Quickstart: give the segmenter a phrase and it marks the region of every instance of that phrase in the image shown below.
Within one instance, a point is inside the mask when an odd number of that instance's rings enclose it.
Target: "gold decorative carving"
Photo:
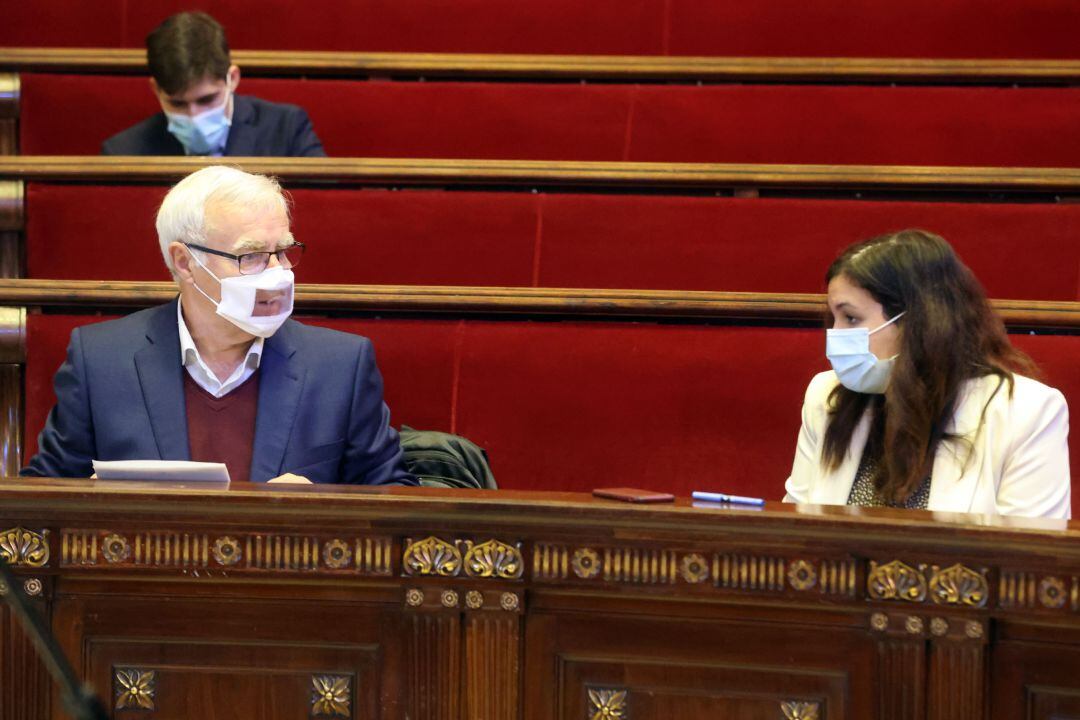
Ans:
[[[628,692],[622,689],[588,688],[587,693],[589,703],[588,716],[589,720],[623,720],[628,717]]]
[[[786,565],[784,559],[773,557],[757,557],[742,555],[725,554],[713,558],[713,581],[719,587],[739,589],[782,591],[785,585]]]
[[[144,670],[132,668],[115,668],[114,677],[115,710],[132,709],[155,710],[156,672],[152,670]]]
[[[1,581],[0,582],[0,597],[1,597],[7,594],[8,590],[8,588],[5,582]]]
[[[634,547],[603,548],[603,556],[600,562],[604,580],[610,582],[618,582],[674,584],[679,576],[679,562],[675,551]]]
[[[532,556],[534,564],[533,569],[533,579],[546,579],[551,580],[564,579],[568,577],[569,561],[569,553],[566,546],[538,543],[533,548]]]
[[[930,631],[932,635],[940,637],[946,635],[949,629],[949,624],[944,618],[938,617],[931,618]]]
[[[801,591],[805,591],[814,587],[817,582],[817,575],[813,565],[805,560],[800,559],[793,562],[790,566],[788,572],[788,578],[789,582],[794,589]]]
[[[37,578],[30,578],[25,581],[23,586],[25,593],[29,596],[34,597],[40,595],[43,590],[43,584],[41,580]]]
[[[984,629],[982,624],[977,621],[968,621],[965,626],[965,633],[967,637],[974,639],[982,638],[984,634]]]
[[[871,627],[878,631],[883,631],[887,629],[889,624],[889,619],[887,615],[883,613],[873,613],[870,619]]]
[[[98,539],[95,533],[83,531],[63,530],[61,534],[61,562],[62,566],[81,565],[94,565],[97,561],[97,547]]]
[[[111,563],[117,563],[125,561],[131,556],[132,549],[130,544],[126,538],[118,534],[113,533],[105,537],[102,542],[102,553],[106,560]]]
[[[214,544],[212,554],[215,560],[220,564],[224,566],[231,566],[236,564],[241,560],[242,552],[239,541],[235,538],[229,536],[225,536],[217,539]]]
[[[924,629],[924,622],[922,618],[917,616],[910,616],[906,619],[905,628],[909,634],[921,634]]]
[[[522,577],[524,565],[520,549],[493,539],[469,548],[464,557],[464,565],[466,574],[472,577],[484,578],[517,579]]]
[[[684,556],[680,562],[679,571],[681,576],[687,583],[694,584],[700,583],[707,579],[709,575],[709,568],[705,557],[696,553],[692,553]]]
[[[342,569],[348,566],[350,561],[350,549],[348,543],[336,538],[326,543],[323,548],[322,554],[323,560],[326,566],[332,569]]]
[[[11,566],[43,567],[48,564],[50,554],[48,544],[48,529],[38,533],[19,526],[0,533],[0,556]]]
[[[583,579],[590,579],[597,576],[601,572],[601,567],[599,555],[595,550],[586,547],[575,550],[571,563],[574,573],[579,577]]]
[[[933,566],[929,584],[930,596],[936,604],[963,605],[973,607],[985,607],[988,597],[988,585],[985,575],[959,564],[943,569]]]
[[[516,611],[520,605],[520,599],[515,593],[509,592],[504,592],[500,598],[500,605],[504,611]]]
[[[819,572],[819,586],[822,593],[853,597],[856,593],[857,587],[856,563],[851,560],[823,560],[820,565]]]
[[[247,568],[286,571],[315,571],[319,569],[319,543],[317,539],[308,536],[268,535],[256,534],[247,537],[242,555],[247,558]]]
[[[422,605],[425,599],[424,593],[421,590],[414,588],[407,590],[405,598],[406,604],[411,607],[418,607]]]
[[[784,716],[785,720],[818,720],[820,716],[820,707],[819,703],[798,701],[786,701],[781,703],[781,710]]]
[[[1043,606],[1052,609],[1058,609],[1065,605],[1067,598],[1066,586],[1063,580],[1057,577],[1048,576],[1043,578],[1038,587],[1038,597]]]
[[[465,603],[467,607],[474,610],[481,608],[484,604],[484,598],[482,593],[477,591],[470,591],[466,593]]]
[[[432,536],[415,542],[410,539],[406,541],[406,548],[403,554],[403,570],[408,575],[433,575],[451,577],[459,574],[462,563],[462,555],[457,547],[441,539]]]
[[[459,603],[459,596],[457,592],[453,590],[446,590],[441,593],[440,599],[443,606],[449,608],[457,607]]]
[[[392,567],[392,556],[393,542],[391,538],[385,537],[370,537],[355,540],[355,565],[357,569],[376,575],[388,576],[393,574]]]
[[[910,602],[921,602],[925,600],[927,592],[927,586],[925,578],[920,571],[898,560],[882,565],[872,561],[867,580],[868,595],[873,599],[880,600],[900,600]]]
[[[352,678],[349,676],[329,675],[313,675],[311,679],[312,683],[311,696],[311,717],[351,717]]]

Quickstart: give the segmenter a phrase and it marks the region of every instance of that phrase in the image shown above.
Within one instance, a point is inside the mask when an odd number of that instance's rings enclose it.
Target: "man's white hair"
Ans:
[[[173,242],[202,244],[207,234],[205,218],[207,207],[213,205],[241,208],[248,211],[284,211],[287,217],[289,211],[288,202],[278,182],[270,177],[248,173],[233,167],[216,165],[203,168],[186,177],[169,190],[157,213],[156,228],[164,261],[170,272],[176,275],[168,247]]]

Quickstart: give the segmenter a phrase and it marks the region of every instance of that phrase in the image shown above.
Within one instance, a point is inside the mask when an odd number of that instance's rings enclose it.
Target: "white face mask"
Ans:
[[[855,392],[871,394],[883,394],[887,388],[895,356],[880,361],[870,350],[870,335],[879,331],[896,321],[906,313],[902,312],[872,331],[865,328],[827,329],[826,355],[842,385]]]
[[[277,265],[255,275],[242,275],[220,279],[192,252],[191,257],[218,282],[221,289],[221,302],[216,302],[195,283],[196,289],[215,305],[217,314],[251,335],[264,338],[272,336],[289,317],[293,309],[294,273],[290,270]],[[285,309],[275,315],[255,316],[256,295],[259,290],[273,292],[284,291],[285,296],[282,300]]]

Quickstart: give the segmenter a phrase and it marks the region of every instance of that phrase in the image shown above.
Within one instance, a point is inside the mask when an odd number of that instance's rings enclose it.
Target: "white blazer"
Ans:
[[[1070,477],[1068,446],[1068,408],[1062,392],[1017,374],[1011,398],[1006,384],[994,395],[1000,379],[992,375],[968,381],[961,391],[958,408],[947,431],[964,435],[973,444],[969,459],[967,446],[949,442],[941,443],[934,458],[928,509],[938,511],[1059,518],[1071,518]],[[821,452],[828,419],[826,400],[838,381],[834,372],[829,371],[816,375],[807,388],[793,469],[786,483],[786,502],[846,505],[867,439],[871,419],[869,411],[855,428],[847,454],[837,471],[829,472],[821,467]],[[987,407],[983,426],[979,428],[983,407]]]

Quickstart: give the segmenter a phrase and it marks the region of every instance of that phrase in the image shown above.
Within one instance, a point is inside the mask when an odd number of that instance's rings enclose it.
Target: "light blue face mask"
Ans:
[[[223,152],[227,139],[231,121],[226,115],[226,109],[231,99],[231,93],[220,106],[205,111],[195,116],[190,116],[181,114],[165,113],[168,119],[168,130],[184,147],[189,155],[206,155]]]

